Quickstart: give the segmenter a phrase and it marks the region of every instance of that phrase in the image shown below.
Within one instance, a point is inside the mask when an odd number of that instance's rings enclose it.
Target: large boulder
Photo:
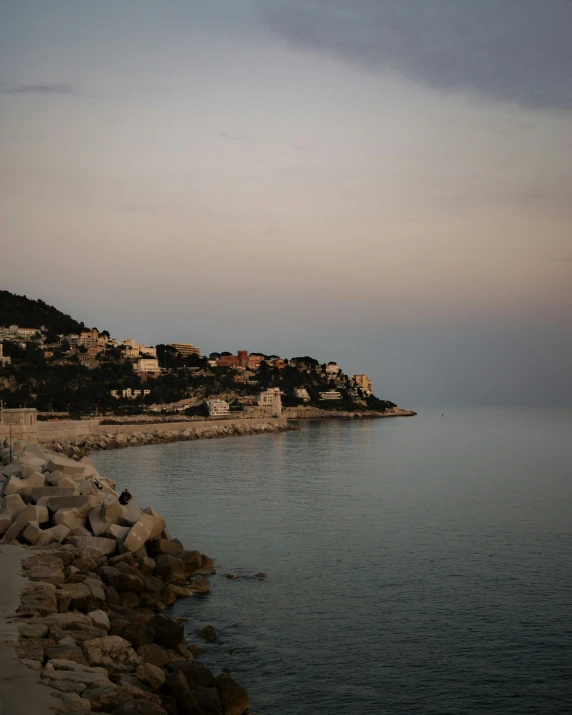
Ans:
[[[167,670],[173,673],[180,672],[185,676],[191,690],[200,687],[207,688],[214,687],[215,681],[213,674],[205,665],[196,661],[178,661],[170,663],[166,667]]]
[[[44,474],[34,471],[27,477],[21,479],[15,476],[10,476],[4,484],[3,492],[5,496],[16,494],[28,496],[31,494],[32,489],[44,486],[45,480]]]
[[[19,514],[19,513],[25,509],[26,505],[22,498],[19,494],[15,494],[4,497],[0,501],[0,535],[4,534]]]
[[[121,525],[123,517],[123,508],[115,498],[111,497],[106,497],[100,506],[93,509],[89,515],[89,522],[92,530],[95,536],[100,536],[113,524]]]
[[[176,702],[177,712],[186,715],[203,715],[201,710],[196,700],[191,693],[189,685],[184,675],[180,672],[169,673],[166,682],[166,690],[172,696]]]
[[[47,522],[46,514],[47,510],[43,507],[28,505],[21,511],[5,533],[0,543],[8,543],[18,538],[20,535],[29,524],[34,522],[37,524]]]
[[[30,496],[36,504],[42,497],[56,497],[75,496],[75,487],[46,486],[31,488]]]
[[[127,504],[123,506],[123,519],[126,524],[132,526],[141,518],[142,511],[137,504],[135,499],[133,497]]]
[[[46,465],[46,471],[50,472],[59,471],[64,474],[83,475],[86,471],[87,465],[79,463],[61,455],[52,455]]]
[[[166,554],[162,554],[156,558],[156,566],[155,571],[156,575],[168,582],[181,580],[185,580],[185,568],[183,563],[179,558]]]
[[[215,680],[215,685],[218,691],[221,704],[225,715],[242,715],[247,712],[250,706],[250,699],[245,689],[241,686],[232,678],[226,675],[220,675]]]
[[[106,636],[101,638],[97,638],[93,640],[84,642],[83,647],[85,655],[90,666],[100,666],[112,673],[124,673],[134,671],[136,667],[142,663],[141,659],[135,652],[128,641],[118,636]]]
[[[135,672],[136,677],[145,685],[149,687],[153,690],[160,690],[166,680],[166,674],[161,668],[149,663],[145,663],[139,666],[138,666]]]
[[[85,522],[85,516],[82,515],[80,510],[72,507],[73,508],[64,508],[57,510],[53,516],[53,521],[56,526],[62,525],[67,527],[70,531],[74,529],[83,527]]]
[[[95,548],[102,552],[103,555],[107,555],[114,554],[117,547],[117,543],[115,540],[101,537],[75,536],[70,536],[66,539],[66,543],[69,543],[78,548],[83,549]]]
[[[152,644],[155,639],[155,629],[151,626],[142,622],[131,622],[121,628],[118,634],[119,635],[130,643],[134,648],[138,649],[146,645]]]
[[[158,515],[145,514],[141,514],[140,518],[132,527],[123,544],[123,550],[134,552],[138,551],[147,541],[156,537],[165,529],[165,523],[163,518]]]
[[[161,614],[156,614],[148,621],[148,625],[155,629],[155,642],[160,646],[167,649],[174,648],[179,644],[184,642],[184,629],[182,624],[175,620],[167,617]]]
[[[55,526],[48,529],[40,529],[35,541],[33,545],[40,546],[46,546],[51,544],[60,543],[70,534],[70,529],[64,525],[58,525],[60,526]],[[25,531],[24,536],[25,538]]]
[[[170,662],[170,658],[166,651],[155,643],[142,645],[136,653],[142,658],[144,662],[149,663],[157,667],[162,669]]]
[[[49,510],[54,513],[63,509],[77,509],[79,514],[86,516],[91,510],[99,505],[101,500],[96,496],[85,496],[77,495],[75,496],[55,496],[48,499],[47,505]]]

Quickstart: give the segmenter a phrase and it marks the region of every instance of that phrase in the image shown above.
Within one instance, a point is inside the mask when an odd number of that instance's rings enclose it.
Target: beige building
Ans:
[[[229,416],[230,408],[228,402],[221,400],[208,400],[207,403],[209,411],[209,416],[212,418],[221,418]]]
[[[357,387],[362,389],[365,394],[368,395],[372,393],[372,382],[369,377],[365,374],[358,374],[352,376],[352,381]]]
[[[159,367],[159,363],[157,358],[139,358],[133,366],[134,370],[137,372],[160,372],[161,368]]]
[[[199,348],[190,344],[172,343],[168,346],[173,348],[182,355],[185,356],[195,355],[200,356],[201,353]]]

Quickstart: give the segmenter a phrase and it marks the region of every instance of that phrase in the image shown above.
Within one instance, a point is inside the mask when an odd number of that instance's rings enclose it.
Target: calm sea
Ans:
[[[572,713],[572,411],[477,411],[421,412],[417,417],[371,421],[304,422],[299,432],[144,447],[92,455],[95,466],[130,489],[142,506],[152,505],[164,516],[173,535],[217,560],[210,595],[178,601],[172,612],[189,617],[188,636],[207,623],[218,628],[219,640],[201,660],[213,669],[229,668],[250,693],[254,711],[271,715],[382,715],[539,714]],[[224,578],[231,571],[244,575],[239,581]],[[244,577],[266,571],[266,581]]]

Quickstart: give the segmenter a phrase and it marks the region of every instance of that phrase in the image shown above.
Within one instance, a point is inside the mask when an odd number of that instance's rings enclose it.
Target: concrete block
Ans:
[[[44,486],[42,487],[36,487],[30,490],[30,495],[34,502],[38,503],[38,500],[44,497],[48,498],[53,497],[74,496],[74,488],[55,486]],[[47,502],[43,505],[47,506]]]
[[[46,482],[51,485],[56,486],[60,479],[64,478],[63,472],[58,470],[53,471],[45,473]]]
[[[21,537],[24,542],[30,545],[35,546],[41,533],[41,530],[36,522],[30,522],[23,531]]]
[[[80,527],[76,527],[70,531],[69,536],[77,536],[81,537],[85,536],[87,537],[91,537],[93,536],[91,532],[84,526]]]
[[[132,528],[128,526],[122,526],[114,524],[111,524],[106,530],[103,534],[103,536],[108,538],[112,538],[118,541],[124,541]]]
[[[24,449],[25,452],[33,455],[46,461],[50,458],[50,454],[47,449],[39,445],[35,444],[27,444]]]
[[[71,530],[77,528],[83,527],[85,522],[85,518],[81,513],[79,509],[73,508],[63,508],[65,509],[60,509],[53,514],[53,522],[55,526],[64,525]]]
[[[106,538],[90,536],[91,537],[83,536],[68,536],[65,542],[70,543],[78,548],[84,549],[93,548],[98,549],[105,555],[113,554],[116,550],[117,543],[115,540]]]
[[[157,537],[166,527],[164,520],[159,515],[155,516],[143,513],[137,523],[133,525],[123,544],[123,549],[128,551],[135,552],[143,546],[147,540]]]
[[[40,487],[44,486],[45,480],[44,476],[38,472],[34,472],[26,478],[19,478],[15,476],[11,476],[4,484],[4,495],[18,494],[25,495],[29,495],[32,488]]]
[[[22,465],[16,462],[14,462],[5,466],[4,466],[2,470],[2,474],[6,477],[16,476],[20,476],[22,471]]]
[[[32,456],[24,455],[19,456],[19,461],[24,465],[22,471],[22,476],[27,477],[33,471],[37,471],[41,473],[45,465],[45,460],[39,459]]]
[[[18,538],[29,523],[34,522],[39,523],[38,513],[42,511],[42,508],[36,506],[28,505],[21,511],[11,525],[7,530],[2,538],[1,543],[9,543]]]
[[[95,536],[101,536],[107,528],[113,524],[121,524],[123,520],[123,508],[117,500],[112,497],[108,497],[103,500],[102,504],[91,511],[89,515],[89,524]]]
[[[55,543],[62,543],[65,538],[70,534],[70,529],[64,525],[59,525],[48,529],[42,530],[36,543],[37,546],[44,546]]]
[[[64,497],[53,497],[48,500],[48,508],[53,512],[59,511],[61,509],[73,508],[77,509],[81,515],[85,516],[103,500],[96,496],[66,496]]]
[[[140,519],[142,512],[138,506],[135,499],[133,497],[127,505],[123,506],[123,519],[126,523],[130,525],[134,525]]]
[[[46,466],[47,471],[53,472],[53,471],[58,470],[67,475],[76,474],[83,475],[86,469],[86,465],[60,455],[52,455]]]

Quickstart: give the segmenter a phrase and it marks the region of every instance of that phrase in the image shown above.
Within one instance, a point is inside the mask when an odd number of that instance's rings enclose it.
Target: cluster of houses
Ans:
[[[46,337],[48,332],[46,327],[28,328],[13,325],[0,328],[0,368],[10,364],[11,358],[3,355],[2,340],[14,341],[25,347],[27,342],[33,342],[43,350],[46,358],[54,357],[54,349],[66,346],[66,357],[76,356],[79,362],[89,368],[96,368],[110,350],[120,350],[123,359],[132,362],[133,370],[143,384],[150,378],[158,377],[163,371],[159,364],[156,347],[146,346],[130,338],[120,342],[110,337],[107,332],[100,333],[97,329],[59,335],[59,343],[48,343]],[[277,356],[268,357],[258,353],[249,354],[247,350],[239,350],[236,354],[224,353],[211,353],[207,364],[212,368],[228,368],[233,370],[233,381],[239,384],[258,385],[256,372],[263,361],[271,367],[282,370],[289,364],[294,364],[298,370],[315,373],[328,380],[330,389],[319,393],[320,400],[331,401],[344,399],[341,389],[355,399],[372,394],[372,382],[366,374],[346,376],[338,364],[333,362],[321,365],[312,359],[296,358],[289,361]],[[271,409],[272,414],[279,415],[282,409],[280,389],[271,388],[259,394],[258,406]],[[111,395],[117,399],[143,399],[152,393],[150,389],[111,390]],[[223,417],[229,414],[230,408],[226,401],[213,399],[208,402],[209,414],[213,417]],[[172,342],[169,346],[184,356],[201,355],[200,348],[191,344]],[[302,387],[295,390],[296,397],[304,402],[310,402],[311,398],[307,389]],[[198,371],[203,372],[200,368],[188,368]]]

